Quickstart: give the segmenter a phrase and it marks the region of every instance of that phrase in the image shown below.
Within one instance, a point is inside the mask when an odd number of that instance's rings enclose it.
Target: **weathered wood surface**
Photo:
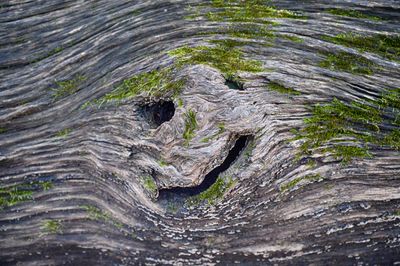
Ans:
[[[400,218],[392,213],[400,208],[400,157],[398,151],[383,149],[373,150],[374,159],[358,159],[347,165],[324,155],[319,155],[317,167],[310,171],[303,162],[294,160],[299,142],[287,142],[292,136],[289,130],[301,126],[303,119],[310,113],[306,106],[330,100],[335,96],[351,100],[376,97],[386,88],[400,87],[400,64],[369,53],[368,58],[384,67],[373,75],[365,76],[333,71],[317,67],[322,55],[317,51],[335,49],[335,45],[319,40],[319,34],[330,34],[353,30],[374,33],[399,33],[400,7],[398,1],[279,1],[278,7],[303,11],[309,18],[305,21],[281,20],[276,32],[291,33],[304,39],[302,44],[280,40],[270,47],[249,46],[245,48],[272,71],[255,74],[242,74],[247,77],[244,91],[229,90],[219,71],[206,66],[193,66],[182,69],[179,74],[188,80],[181,96],[184,104],[176,109],[174,117],[154,130],[141,114],[142,96],[118,105],[107,105],[100,108],[80,108],[86,101],[95,99],[110,91],[123,80],[137,73],[171,63],[173,59],[164,53],[185,44],[201,44],[209,36],[196,36],[201,28],[218,27],[218,23],[201,20],[189,21],[184,19],[186,5],[196,1],[14,1],[0,3],[0,126],[8,130],[0,136],[0,186],[5,187],[33,181],[51,180],[53,188],[32,194],[34,199],[0,210],[0,264],[31,264],[38,265],[65,264],[84,265],[139,264],[222,264],[231,265],[235,262],[251,265],[271,263],[284,264],[391,264],[400,261]],[[255,135],[254,148],[249,158],[237,161],[228,171],[238,182],[215,206],[204,206],[185,211],[177,215],[166,211],[168,203],[151,199],[139,181],[143,175],[155,174],[159,188],[192,186],[201,182],[205,174],[221,163],[238,135]],[[356,8],[391,18],[378,22],[337,17],[320,12],[329,7]],[[78,75],[87,77],[75,94],[55,100],[50,89],[55,86],[55,81],[71,79]],[[196,110],[199,127],[189,146],[185,146],[182,137],[185,112],[189,109]],[[302,186],[290,192],[280,192],[279,186],[295,177],[316,173],[324,177],[323,181]],[[301,96],[291,97],[267,90],[263,87],[270,80],[279,80],[301,92]],[[59,220],[62,228],[58,234],[43,234],[43,222],[47,220]],[[106,218],[92,219],[82,205],[91,205],[108,214]],[[206,144],[200,140],[215,133],[219,122],[225,122],[226,131]],[[57,136],[58,131],[72,129],[66,137]],[[161,159],[169,165],[160,167]]]

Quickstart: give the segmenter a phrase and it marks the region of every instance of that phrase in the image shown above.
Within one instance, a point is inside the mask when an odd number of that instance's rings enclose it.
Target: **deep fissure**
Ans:
[[[215,168],[206,175],[203,181],[200,185],[193,187],[179,187],[167,189],[161,189],[159,192],[159,199],[165,199],[173,195],[179,195],[185,197],[196,195],[206,190],[215,183],[217,179],[220,174],[228,169],[240,156],[245,149],[251,139],[251,135],[246,135],[238,138],[233,146],[230,150],[228,154],[223,163]]]

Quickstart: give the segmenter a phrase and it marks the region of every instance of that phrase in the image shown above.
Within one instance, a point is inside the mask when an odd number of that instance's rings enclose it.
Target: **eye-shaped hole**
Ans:
[[[150,125],[154,128],[158,127],[165,122],[171,120],[174,115],[175,111],[175,107],[173,102],[171,101],[164,101],[160,101],[155,103],[148,104],[143,107],[143,112],[145,117],[148,121]]]

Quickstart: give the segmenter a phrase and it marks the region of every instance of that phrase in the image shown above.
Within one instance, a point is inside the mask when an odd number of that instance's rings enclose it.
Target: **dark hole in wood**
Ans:
[[[240,82],[235,80],[227,79],[226,78],[225,85],[227,85],[229,88],[230,89],[243,91],[244,89],[243,84]]]
[[[149,122],[152,127],[157,127],[166,122],[170,120],[171,120],[174,115],[175,111],[175,107],[173,102],[171,101],[158,101],[160,102],[150,104],[143,107],[144,114],[146,118]]]

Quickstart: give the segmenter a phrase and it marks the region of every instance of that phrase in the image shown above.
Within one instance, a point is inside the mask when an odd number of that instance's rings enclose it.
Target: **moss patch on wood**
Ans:
[[[45,181],[41,182],[33,182],[24,184],[20,184],[7,187],[0,188],[0,210],[6,207],[10,207],[18,204],[24,202],[33,200],[33,193],[36,192],[45,191],[51,189],[54,185],[49,181]]]
[[[381,18],[377,16],[375,16],[369,15],[357,10],[347,9],[333,8],[335,9],[329,9],[325,12],[327,12],[331,14],[339,16],[356,18],[367,19],[377,21],[381,20]]]
[[[238,49],[218,44],[214,46],[203,46],[191,47],[185,46],[169,52],[169,55],[175,57],[177,62],[179,65],[194,64],[204,64],[218,69],[227,77],[237,75],[238,71],[251,72],[260,72],[263,70],[261,61],[246,59],[244,56],[243,52]]]
[[[87,102],[81,107],[84,108],[93,104],[100,106],[104,104],[112,102],[115,103],[119,103],[124,100],[132,98],[144,92],[147,96],[158,97],[176,97],[182,90],[185,84],[185,79],[176,79],[173,71],[173,67],[166,67],[161,69],[157,69],[135,75],[134,76],[123,81],[116,89],[100,98],[91,102]]]
[[[79,90],[79,86],[82,82],[86,80],[86,77],[80,75],[70,80],[60,81],[56,81],[56,87],[51,89],[53,93],[53,98],[56,99],[56,100],[73,94]]]
[[[151,195],[155,195],[157,193],[158,189],[158,187],[156,183],[153,178],[149,175],[146,175],[141,177],[141,182],[143,186]]]
[[[295,90],[294,89],[289,87],[285,87],[285,86],[279,83],[271,81],[267,86],[267,88],[273,91],[275,91],[283,94],[296,95],[300,95],[301,93],[299,91]]]
[[[340,52],[338,53],[325,53],[326,58],[321,62],[320,62],[319,66],[325,68],[335,71],[342,71],[354,74],[359,74],[372,75],[378,67],[375,63],[368,59],[362,56],[346,52]]]
[[[62,233],[62,225],[60,220],[47,220],[42,222],[42,233],[43,235],[52,234],[57,234]]]
[[[296,12],[278,8],[271,5],[271,1],[267,0],[214,0],[209,4],[204,4],[203,7],[212,7],[218,9],[211,12],[206,13],[207,18],[212,21],[239,22],[250,22],[264,24],[269,24],[274,23],[266,19],[271,18],[277,18],[300,19],[305,19],[306,17]],[[197,14],[198,16],[202,15],[200,11],[199,10]]]
[[[68,128],[61,130],[56,133],[56,136],[60,138],[66,138],[72,131],[72,129]]]
[[[287,191],[292,189],[300,183],[304,181],[308,181],[310,183],[318,181],[323,180],[323,177],[319,174],[310,174],[312,175],[308,175],[301,177],[294,178],[294,179],[284,184],[280,187],[280,191],[283,192]]]
[[[110,223],[119,229],[123,227],[123,224],[118,221],[115,219],[108,213],[104,211],[103,211],[96,207],[92,205],[82,205],[81,208],[85,210],[89,216],[90,219],[93,220],[105,222],[109,222]]]
[[[196,112],[190,109],[185,113],[185,125],[183,134],[183,138],[185,141],[185,145],[188,146],[191,140],[195,135],[194,136],[194,131],[196,130],[198,125],[197,123]]]
[[[373,100],[362,102],[355,102],[347,103],[335,98],[331,103],[323,105],[317,105],[313,107],[312,114],[309,118],[305,119],[305,127],[298,131],[296,139],[303,139],[304,141],[300,148],[303,155],[310,155],[314,152],[318,151],[330,154],[339,159],[344,163],[348,163],[354,158],[367,158],[371,157],[370,148],[374,145],[388,148],[396,150],[400,150],[400,131],[398,127],[400,112],[400,89],[386,90],[377,100]]]
[[[333,36],[323,36],[323,39],[333,43],[357,49],[361,52],[367,52],[374,53],[391,60],[400,60],[400,35],[387,35],[383,34],[365,35],[358,34],[352,33],[344,33]]]

